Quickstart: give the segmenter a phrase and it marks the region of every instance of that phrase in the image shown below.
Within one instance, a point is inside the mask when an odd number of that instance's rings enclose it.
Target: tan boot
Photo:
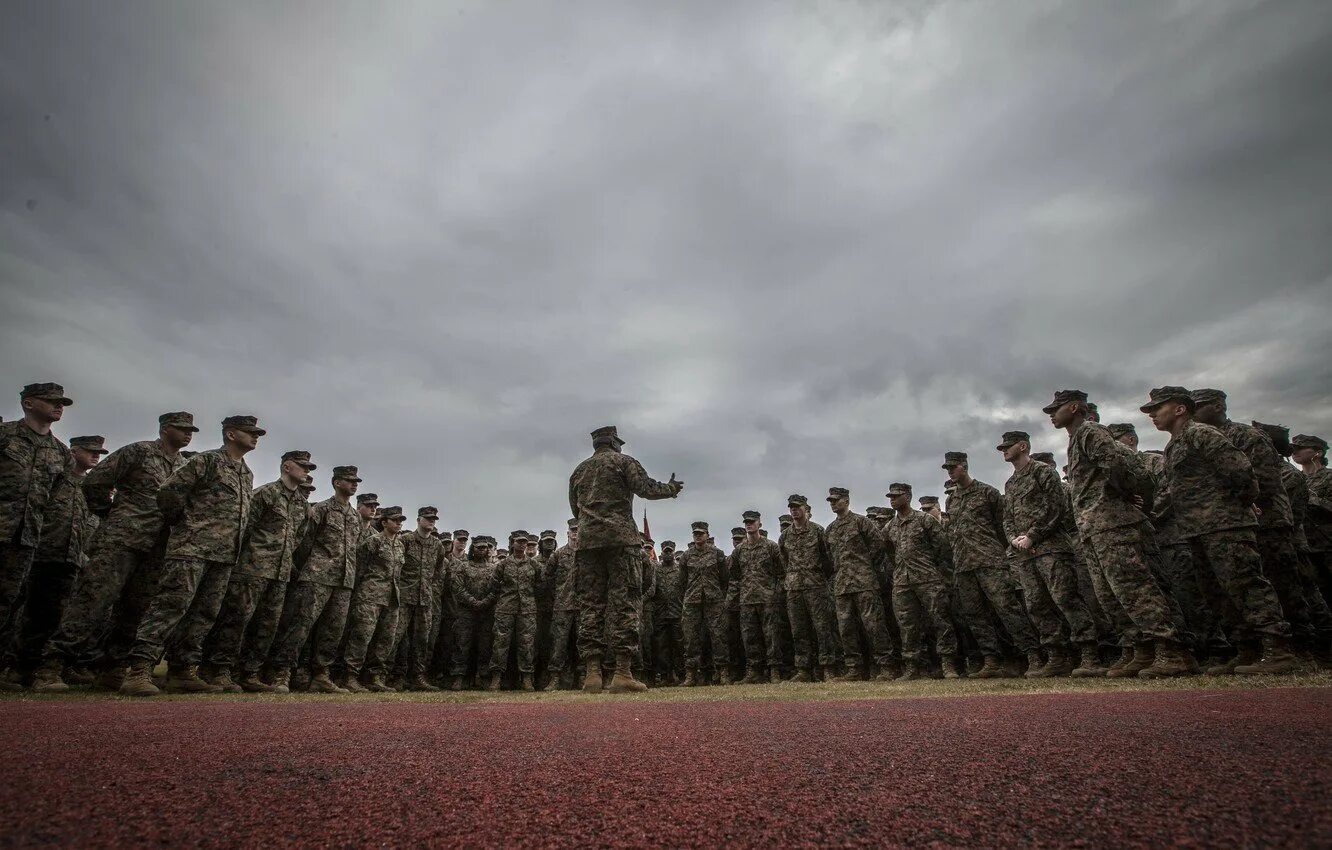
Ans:
[[[100,691],[119,692],[125,677],[125,669],[121,667],[112,667],[104,670],[94,679],[93,690]]]
[[[458,692],[463,690],[463,676],[452,676],[451,678],[449,686],[450,691]]]
[[[617,694],[626,693],[636,693],[648,690],[647,685],[634,678],[631,667],[631,656],[627,653],[617,654],[616,670],[610,684],[607,689],[609,693]]]
[[[848,665],[843,673],[833,678],[832,682],[856,682],[863,681],[863,677],[858,668],[852,665]]]
[[[43,663],[34,673],[32,690],[37,693],[61,693],[69,690],[69,685],[62,679],[63,663],[57,659],[51,659]]]
[[[369,691],[377,693],[388,693],[397,692],[396,688],[386,683],[382,675],[377,674],[372,676],[370,681],[366,686]]]
[[[741,684],[750,685],[759,684],[763,682],[763,678],[757,668],[748,668],[745,675],[741,681]]]
[[[814,680],[812,671],[808,669],[802,668],[796,672],[794,676],[788,681],[792,683],[802,684],[805,683],[812,683]]]
[[[151,674],[151,667],[148,662],[136,662],[130,665],[124,676],[119,691],[122,695],[141,697],[150,697],[159,694],[160,690],[153,684]]]
[[[348,692],[354,694],[364,694],[370,692],[370,688],[361,683],[358,676],[349,674],[343,682],[341,686]]]
[[[251,672],[244,675],[238,685],[242,691],[250,693],[271,693],[275,692],[275,687],[264,682],[257,673]]]
[[[1029,679],[1046,678],[1050,677],[1052,674],[1048,672],[1050,662],[1041,660],[1041,653],[1037,650],[1032,650],[1027,653],[1028,665],[1024,677]]]
[[[309,669],[301,668],[292,673],[289,680],[289,687],[292,692],[306,692],[310,691],[313,677]]]
[[[1227,661],[1221,661],[1206,668],[1207,675],[1234,675],[1237,667],[1252,665],[1260,660],[1260,653],[1255,645],[1246,642],[1238,647],[1236,656]]]
[[[895,681],[904,682],[917,680],[923,677],[917,663],[913,661],[905,661],[903,665],[902,672]]]
[[[1134,647],[1133,655],[1130,661],[1117,669],[1113,669],[1106,674],[1108,678],[1136,678],[1140,671],[1150,666],[1154,662],[1155,654],[1155,648],[1153,642],[1141,642]]]
[[[208,680],[210,684],[220,688],[224,693],[239,693],[243,692],[243,688],[233,680],[230,669],[224,669],[215,674]]]
[[[957,679],[962,676],[958,668],[956,660],[952,658],[947,658],[942,661],[942,668],[944,679]]]
[[[1263,648],[1262,657],[1255,662],[1235,666],[1234,673],[1241,675],[1277,675],[1297,672],[1298,662],[1290,650],[1288,641],[1284,638],[1264,637],[1262,642]]]
[[[423,675],[418,674],[409,678],[408,683],[410,690],[418,692],[437,692],[441,689],[427,681]]]
[[[697,671],[693,668],[689,668],[686,672],[683,684],[684,687],[695,687],[699,684]]]
[[[1119,678],[1118,671],[1133,661],[1134,649],[1131,645],[1121,647],[1121,654],[1110,666],[1107,670],[1107,676],[1111,678]]]
[[[718,684],[722,686],[729,686],[735,683],[729,668],[723,667],[718,670]]]
[[[520,686],[521,690],[530,692],[535,690],[533,676],[531,673],[522,674]]]
[[[600,658],[595,656],[587,659],[585,665],[584,681],[582,688],[583,692],[589,694],[600,694],[603,689],[603,678],[601,668]]]
[[[558,690],[561,676],[559,671],[548,671],[548,680],[546,684],[542,689],[543,692],[552,692]]]
[[[1105,677],[1107,670],[1100,663],[1096,645],[1093,641],[1080,645],[1080,665],[1071,671],[1070,676],[1077,678],[1084,678]]]
[[[779,684],[783,682],[780,671],[775,666],[769,670],[769,682],[772,684]]]
[[[999,656],[993,655],[985,655],[983,659],[983,664],[975,673],[971,674],[971,678],[976,679],[986,679],[1009,678],[1008,674],[1001,664],[1001,660]]]
[[[502,674],[498,672],[493,672],[486,688],[489,691],[498,691],[501,689],[502,681]]]
[[[1057,646],[1050,650],[1045,669],[1048,677],[1060,678],[1069,676],[1075,667],[1065,647]]]
[[[348,689],[340,686],[332,680],[326,670],[322,670],[310,676],[309,689],[311,692],[328,694],[340,694],[344,695],[353,692]]]
[[[166,690],[173,693],[199,693],[212,694],[221,693],[223,689],[206,681],[198,675],[198,665],[187,665],[178,667],[169,667]]]
[[[290,685],[290,669],[284,669],[273,674],[271,678],[272,692],[279,694],[288,694],[291,692]]]
[[[65,682],[72,686],[74,685],[85,686],[93,684],[96,677],[89,668],[83,665],[79,665],[71,667],[65,671],[62,677]]]
[[[1148,679],[1156,679],[1197,675],[1201,672],[1190,650],[1172,642],[1157,641],[1153,663],[1138,673],[1139,678]]]

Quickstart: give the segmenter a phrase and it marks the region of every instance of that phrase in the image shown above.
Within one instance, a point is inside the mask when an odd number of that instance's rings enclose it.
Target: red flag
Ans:
[[[647,512],[645,508],[642,534],[646,539],[651,540],[651,536]]]

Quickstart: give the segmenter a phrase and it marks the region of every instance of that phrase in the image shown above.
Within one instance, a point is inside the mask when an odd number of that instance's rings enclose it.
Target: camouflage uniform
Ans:
[[[378,677],[385,676],[392,661],[401,598],[399,585],[405,557],[405,548],[399,535],[383,531],[364,538],[358,548],[357,583],[351,599],[343,656],[347,678],[356,679],[364,671]]]
[[[932,515],[910,509],[905,515],[896,513],[889,522],[886,531],[893,555],[894,569],[892,580],[894,591],[894,605],[900,629],[903,659],[918,663],[921,649],[927,632],[933,630],[936,650],[941,660],[952,659],[958,648],[952,624],[948,616],[947,591],[940,565],[946,544],[942,525]]]
[[[793,523],[781,534],[778,544],[784,565],[786,597],[795,648],[795,667],[807,671],[812,668],[816,650],[819,665],[829,671],[837,666],[837,628],[834,610],[826,578],[834,573],[832,558],[823,527],[809,520],[803,529]]]
[[[309,506],[297,487],[288,487],[280,478],[256,489],[251,500],[240,560],[232,572],[218,617],[204,645],[204,660],[216,670],[231,669],[239,661],[245,674],[258,674],[265,664],[277,631],[293,567],[293,557],[306,529]]]
[[[107,456],[82,479],[82,488],[90,510],[103,519],[92,540],[88,560],[65,603],[58,628],[42,650],[43,659],[68,663],[94,655],[105,634],[105,668],[124,669],[128,651],[144,611],[155,593],[161,572],[167,530],[156,498],[161,487],[186,461],[178,454],[169,453],[160,440],[130,443]]]
[[[493,609],[497,592],[496,567],[485,560],[469,555],[468,559],[454,562],[451,569],[451,592],[454,602],[454,629],[452,675],[456,677],[466,676],[475,648],[478,673],[486,666],[492,656],[491,643],[493,628]]]
[[[501,674],[506,670],[510,646],[516,646],[516,661],[519,674],[532,675],[535,669],[535,643],[537,623],[536,590],[542,578],[541,564],[536,560],[515,552],[495,567],[496,591],[494,609],[493,636],[489,668],[492,674]]]
[[[1318,585],[1310,556],[1310,546],[1304,529],[1309,505],[1309,486],[1302,472],[1288,462],[1281,462],[1282,481],[1290,501],[1295,535],[1295,544],[1300,563],[1300,578],[1309,607],[1312,621],[1319,640],[1324,647],[1332,640],[1332,612]]]
[[[128,654],[130,660],[154,665],[166,650],[170,637],[170,661],[173,667],[188,667],[200,664],[204,639],[213,625],[224,598],[230,574],[239,558],[242,532],[246,525],[253,486],[253,474],[243,459],[230,459],[222,447],[193,456],[163,484],[156,498],[170,529],[161,580],[138,628],[133,645]]]
[[[664,551],[655,571],[654,595],[652,601],[654,609],[654,635],[653,654],[657,674],[663,678],[683,676],[684,660],[683,648],[684,642],[681,621],[683,610],[683,578],[679,557],[674,550]]]
[[[766,664],[770,672],[777,673],[780,661],[778,603],[778,593],[785,574],[777,542],[760,538],[756,541],[747,540],[741,543],[732,559],[732,572],[729,580],[737,585],[741,616],[741,626],[747,666],[752,674]]]
[[[1305,476],[1309,494],[1308,505],[1304,528],[1310,559],[1316,578],[1323,590],[1325,599],[1332,605],[1332,598],[1327,598],[1332,591],[1332,469],[1322,467]],[[1313,445],[1318,438],[1307,435],[1299,435],[1291,441],[1304,441],[1303,445]]]
[[[578,603],[576,591],[575,550],[568,544],[556,550],[551,559],[549,580],[553,587],[553,597],[550,640],[551,654],[548,668],[550,677],[557,677],[569,667],[569,653],[576,640],[576,632],[578,620]]]
[[[884,535],[874,523],[862,515],[848,511],[828,525],[824,535],[834,570],[833,585],[839,633],[848,670],[861,667],[862,661],[858,630],[863,630],[876,665],[881,669],[891,667],[895,641],[888,630],[880,591],[886,578],[879,573],[878,567],[885,559]]]
[[[685,552],[678,557],[683,588],[682,628],[686,666],[695,671],[703,669],[703,651],[705,636],[710,638],[713,666],[719,672],[728,668],[730,662],[726,628],[727,624],[725,605],[727,594],[728,560],[719,548],[705,542],[701,544],[691,543]]]
[[[640,641],[635,665],[646,672],[654,670],[652,652],[652,638],[655,631],[655,621],[653,615],[652,598],[655,593],[656,573],[657,560],[644,548],[639,562],[641,595],[638,604],[638,614],[640,622]]]
[[[438,585],[437,575],[446,569],[443,543],[431,532],[422,533],[419,529],[401,537],[404,548],[404,560],[400,581],[400,605],[395,640],[395,653],[401,653],[405,662],[404,674],[413,679],[426,675],[430,661],[432,624]]]

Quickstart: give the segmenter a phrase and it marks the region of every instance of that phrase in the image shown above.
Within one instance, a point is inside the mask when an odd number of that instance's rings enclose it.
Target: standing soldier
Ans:
[[[728,559],[718,548],[709,542],[709,524],[703,520],[691,523],[692,544],[679,559],[681,583],[684,588],[682,612],[682,629],[687,668],[684,685],[688,687],[700,684],[705,639],[710,640],[713,666],[718,680],[723,685],[731,684],[726,626],[726,610]]]
[[[1318,582],[1327,601],[1332,604],[1332,471],[1327,468],[1327,441],[1318,436],[1301,434],[1292,438],[1292,460],[1300,465],[1308,486],[1309,497],[1305,531],[1309,546],[1309,556]]]
[[[451,542],[446,544],[444,568],[437,577],[438,596],[437,619],[432,625],[434,653],[432,661],[432,668],[441,686],[448,687],[453,660],[453,625],[455,606],[451,590],[454,570],[467,560],[467,549],[470,535],[467,529],[456,529],[451,536]]]
[[[649,499],[675,498],[684,486],[673,477],[665,484],[651,479],[638,461],[620,452],[624,444],[613,425],[592,431],[594,453],[574,470],[569,483],[569,506],[579,520],[580,545],[576,555],[580,598],[579,653],[586,665],[584,692],[597,693],[602,689],[601,659],[606,650],[605,639],[608,618],[615,643],[616,672],[610,686],[611,693],[642,691],[647,687],[633,678],[631,667],[634,647],[638,644],[638,625],[634,612],[634,599],[640,589],[630,586],[641,539],[632,514],[633,496]]]
[[[683,589],[681,569],[674,541],[666,540],[661,545],[661,558],[656,567],[655,593],[653,599],[655,626],[653,652],[658,679],[664,686],[674,686],[680,684],[684,665],[681,619],[683,606]]]
[[[168,690],[183,692],[219,692],[223,689],[198,677],[203,641],[213,625],[226,593],[229,577],[238,560],[253,488],[253,474],[243,459],[266,432],[252,415],[233,415],[222,420],[223,446],[195,455],[163,484],[157,495],[158,504],[170,529],[161,580],[137,631],[121,693],[131,696],[151,696],[160,692],[151,679],[152,666],[168,651]]]
[[[1149,402],[1140,409],[1151,417],[1156,429],[1172,434],[1166,449],[1165,474],[1182,536],[1191,542],[1195,564],[1211,573],[1204,585],[1215,594],[1214,606],[1226,620],[1240,654],[1233,662],[1208,669],[1209,673],[1265,674],[1291,672],[1296,662],[1288,647],[1290,630],[1270,581],[1264,577],[1255,532],[1253,503],[1259,492],[1249,458],[1217,429],[1193,420],[1197,397],[1181,387],[1167,386],[1151,390]],[[1261,659],[1253,642],[1262,639]]]
[[[738,581],[742,633],[747,667],[743,684],[757,684],[764,681],[764,667],[766,663],[766,679],[774,684],[782,682],[779,666],[779,619],[777,615],[778,594],[784,575],[778,544],[761,536],[761,513],[750,509],[741,515],[746,535],[733,556],[734,569],[733,578]]]
[[[516,661],[521,680],[521,690],[534,691],[534,663],[537,614],[536,609],[536,590],[541,578],[541,565],[536,559],[527,557],[528,532],[516,530],[510,538],[511,555],[499,563],[494,572],[496,587],[492,646],[490,658],[490,681],[487,690],[498,691],[507,666],[510,646],[516,646]]]
[[[815,657],[826,675],[836,669],[836,622],[827,580],[835,572],[824,529],[810,519],[810,508],[806,496],[793,494],[787,497],[792,521],[782,532],[778,544],[785,575],[786,600],[793,634],[796,672],[790,682],[808,683],[816,680],[813,666]]]
[[[309,508],[298,487],[317,466],[311,462],[309,451],[293,450],[282,455],[279,478],[256,489],[251,500],[240,560],[232,573],[217,621],[204,644],[204,659],[211,675],[205,679],[229,692],[273,692],[273,687],[260,678],[275,637],[293,567],[293,557],[305,532]],[[242,669],[241,682],[233,683],[231,670],[240,661]]]
[[[834,588],[838,626],[845,656],[846,670],[836,681],[857,681],[863,678],[860,668],[862,661],[858,630],[863,630],[878,669],[877,681],[892,680],[894,640],[888,631],[882,598],[882,589],[887,580],[881,571],[886,554],[883,534],[873,521],[849,510],[849,490],[841,487],[831,487],[827,499],[837,518],[826,528],[826,540],[834,568]]]
[[[317,635],[310,648],[310,687],[320,693],[348,693],[329,678],[329,670],[340,645],[357,576],[357,555],[362,529],[361,520],[351,501],[361,480],[356,466],[335,466],[332,475],[333,496],[310,509],[306,533],[295,559],[295,579],[289,588],[271,662],[275,691],[288,693],[291,670],[312,634]]]
[[[474,649],[478,679],[491,657],[491,642],[493,627],[493,608],[497,594],[496,566],[490,562],[495,540],[491,537],[482,535],[472,539],[467,559],[451,565],[451,593],[454,605],[454,629],[451,691],[461,691],[471,663]]]
[[[381,510],[377,518],[381,530],[361,540],[358,551],[357,582],[351,600],[343,656],[346,671],[343,687],[353,693],[394,691],[384,680],[392,661],[400,604],[399,586],[405,555],[404,546],[400,536],[405,516],[400,506],[388,506]],[[363,672],[369,676],[369,682],[360,681]]]
[[[1008,540],[1003,528],[1003,501],[997,489],[970,476],[967,452],[946,452],[943,466],[956,486],[949,505],[950,521],[948,535],[951,545],[954,585],[959,596],[959,609],[984,658],[994,658],[996,665],[1001,655],[1000,638],[992,620],[991,611],[997,617],[1018,650],[1027,656],[1029,678],[1067,676],[1074,666],[1062,643],[1050,647],[1049,663],[1042,663],[1035,632],[1024,608],[1007,561]]]
[[[402,537],[404,556],[400,585],[401,594],[394,654],[402,653],[405,661],[404,680],[406,687],[414,691],[433,692],[439,690],[426,680],[430,652],[433,645],[431,641],[432,619],[438,574],[446,569],[444,547],[434,530],[438,520],[438,510],[433,505],[418,508],[417,530]]]
[[[726,615],[729,667],[733,679],[744,676],[744,665],[745,653],[741,626],[738,571],[735,566],[735,553],[745,537],[745,529],[741,526],[731,528],[732,549],[727,557],[727,572]]]
[[[560,687],[574,688],[570,657],[576,643],[576,633],[578,618],[578,602],[576,588],[575,555],[578,538],[578,524],[576,519],[569,519],[567,526],[568,543],[556,550],[549,563],[549,582],[553,589],[550,642],[551,652],[548,670],[548,680],[543,690],[552,691]]]
[[[908,483],[892,483],[887,494],[894,514],[888,525],[887,536],[894,560],[893,589],[895,610],[901,632],[903,671],[898,681],[916,680],[921,674],[920,652],[926,635],[931,629],[945,678],[956,678],[960,675],[956,663],[957,643],[952,623],[948,615],[948,595],[942,566],[946,545],[942,526],[933,516],[911,509],[912,489]]]
[[[554,567],[553,556],[558,547],[558,536],[556,530],[548,529],[542,531],[537,542],[536,557],[541,567],[541,580],[537,590],[536,602],[537,608],[537,622],[535,660],[536,679],[541,682],[549,678],[549,663],[551,651],[551,623],[554,600],[554,587],[553,583]]]
[[[653,678],[655,670],[652,653],[652,638],[655,631],[655,622],[652,598],[655,593],[656,571],[657,560],[655,550],[655,542],[646,534],[643,535],[642,557],[639,562],[641,596],[637,606],[640,623],[640,642],[635,665],[645,684]]]

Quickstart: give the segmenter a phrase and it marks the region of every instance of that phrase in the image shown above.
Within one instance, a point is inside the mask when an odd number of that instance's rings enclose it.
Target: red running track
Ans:
[[[1142,846],[1332,846],[1332,689],[1277,689],[1244,691],[1009,696],[840,702],[752,702],[483,704],[214,702],[2,702],[0,712],[8,742],[0,761],[0,845],[247,845],[310,843],[324,846],[530,844],[672,845],[865,844]]]

